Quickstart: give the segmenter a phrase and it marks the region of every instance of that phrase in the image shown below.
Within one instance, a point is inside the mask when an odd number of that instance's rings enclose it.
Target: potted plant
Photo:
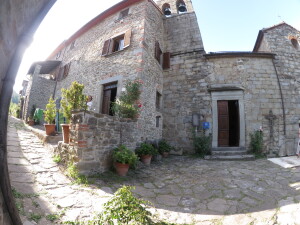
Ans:
[[[113,156],[114,166],[118,175],[122,176],[126,176],[130,166],[134,166],[136,163],[138,159],[138,157],[134,152],[129,149],[124,145],[120,145],[119,147],[114,149],[113,152]]]
[[[28,125],[33,126],[35,124],[34,119],[33,119],[36,108],[36,107],[35,103],[34,105],[32,105],[31,109],[30,114],[27,118],[27,121]]]
[[[172,148],[165,140],[161,140],[160,142],[159,140],[158,147],[158,151],[162,156],[166,158],[167,156],[168,158],[169,153],[172,149]]]
[[[87,100],[87,96],[83,94],[84,85],[74,81],[68,89],[61,88],[62,96],[61,105],[63,114],[67,121],[69,122],[71,118],[72,112],[72,111],[77,110],[86,110],[87,106],[86,104]],[[64,143],[69,143],[69,124],[61,124],[61,125],[63,129],[63,137]]]
[[[151,144],[147,143],[142,143],[136,150],[136,154],[140,157],[141,161],[146,165],[150,165],[152,157],[152,156],[157,154],[157,149],[152,146]]]
[[[50,96],[47,106],[46,104],[46,109],[44,113],[45,119],[45,120],[47,123],[48,124],[44,124],[45,129],[46,133],[46,135],[51,135],[55,134],[55,123],[56,109],[56,105],[54,99],[51,97]]]

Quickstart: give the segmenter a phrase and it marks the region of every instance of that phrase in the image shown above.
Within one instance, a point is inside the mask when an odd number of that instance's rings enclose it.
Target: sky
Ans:
[[[283,21],[300,30],[300,0],[192,0],[194,8],[196,13],[201,34],[206,52],[227,51],[252,51],[258,34],[259,30],[265,28],[275,25]],[[34,40],[25,53],[15,83],[14,89],[17,93],[21,88],[21,82],[25,79],[30,66],[33,62],[45,60],[58,45],[68,38],[85,24],[106,9],[121,1],[119,0],[111,0],[107,1],[99,0],[57,0],[41,24],[34,36]]]

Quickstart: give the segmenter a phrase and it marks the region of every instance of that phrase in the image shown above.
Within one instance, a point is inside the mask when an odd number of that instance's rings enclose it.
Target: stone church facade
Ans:
[[[45,84],[27,90],[28,98],[24,108],[29,107],[42,89],[49,87],[48,95],[59,99],[61,88],[66,88],[75,80],[85,85],[85,94],[93,96],[93,114],[110,114],[109,105],[124,89],[124,83],[128,80],[139,79],[143,81],[141,100],[143,107],[136,124],[135,143],[164,138],[176,148],[174,154],[193,153],[193,121],[199,124],[198,129],[202,130],[202,122],[210,122],[206,134],[212,133],[212,150],[224,149],[247,150],[250,142],[249,134],[256,130],[263,129],[266,154],[283,156],[295,154],[298,137],[300,110],[299,85],[300,69],[299,60],[300,54],[299,47],[300,33],[288,24],[282,23],[260,31],[253,52],[229,52],[209,53],[205,52],[195,12],[190,0],[160,0],[155,3],[151,0],[124,0],[97,16],[60,45],[45,62],[36,63],[31,70],[33,84],[45,78]],[[45,108],[47,101],[41,100],[35,103],[40,108]]]

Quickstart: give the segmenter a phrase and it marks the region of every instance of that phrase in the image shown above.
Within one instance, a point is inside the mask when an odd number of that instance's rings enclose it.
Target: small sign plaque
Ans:
[[[210,123],[208,122],[203,122],[202,125],[203,129],[206,130],[210,128]]]

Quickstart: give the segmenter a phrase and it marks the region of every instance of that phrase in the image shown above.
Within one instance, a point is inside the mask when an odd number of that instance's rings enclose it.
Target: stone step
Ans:
[[[212,151],[212,155],[221,156],[237,155],[246,155],[247,153],[247,151],[245,150],[241,151]]]
[[[222,160],[226,161],[243,160],[255,160],[255,156],[251,154],[246,154],[244,155],[215,155],[205,156],[205,159],[214,160]]]
[[[217,151],[215,152],[220,151],[246,151],[245,147],[215,147],[217,148],[212,148],[212,151]]]

